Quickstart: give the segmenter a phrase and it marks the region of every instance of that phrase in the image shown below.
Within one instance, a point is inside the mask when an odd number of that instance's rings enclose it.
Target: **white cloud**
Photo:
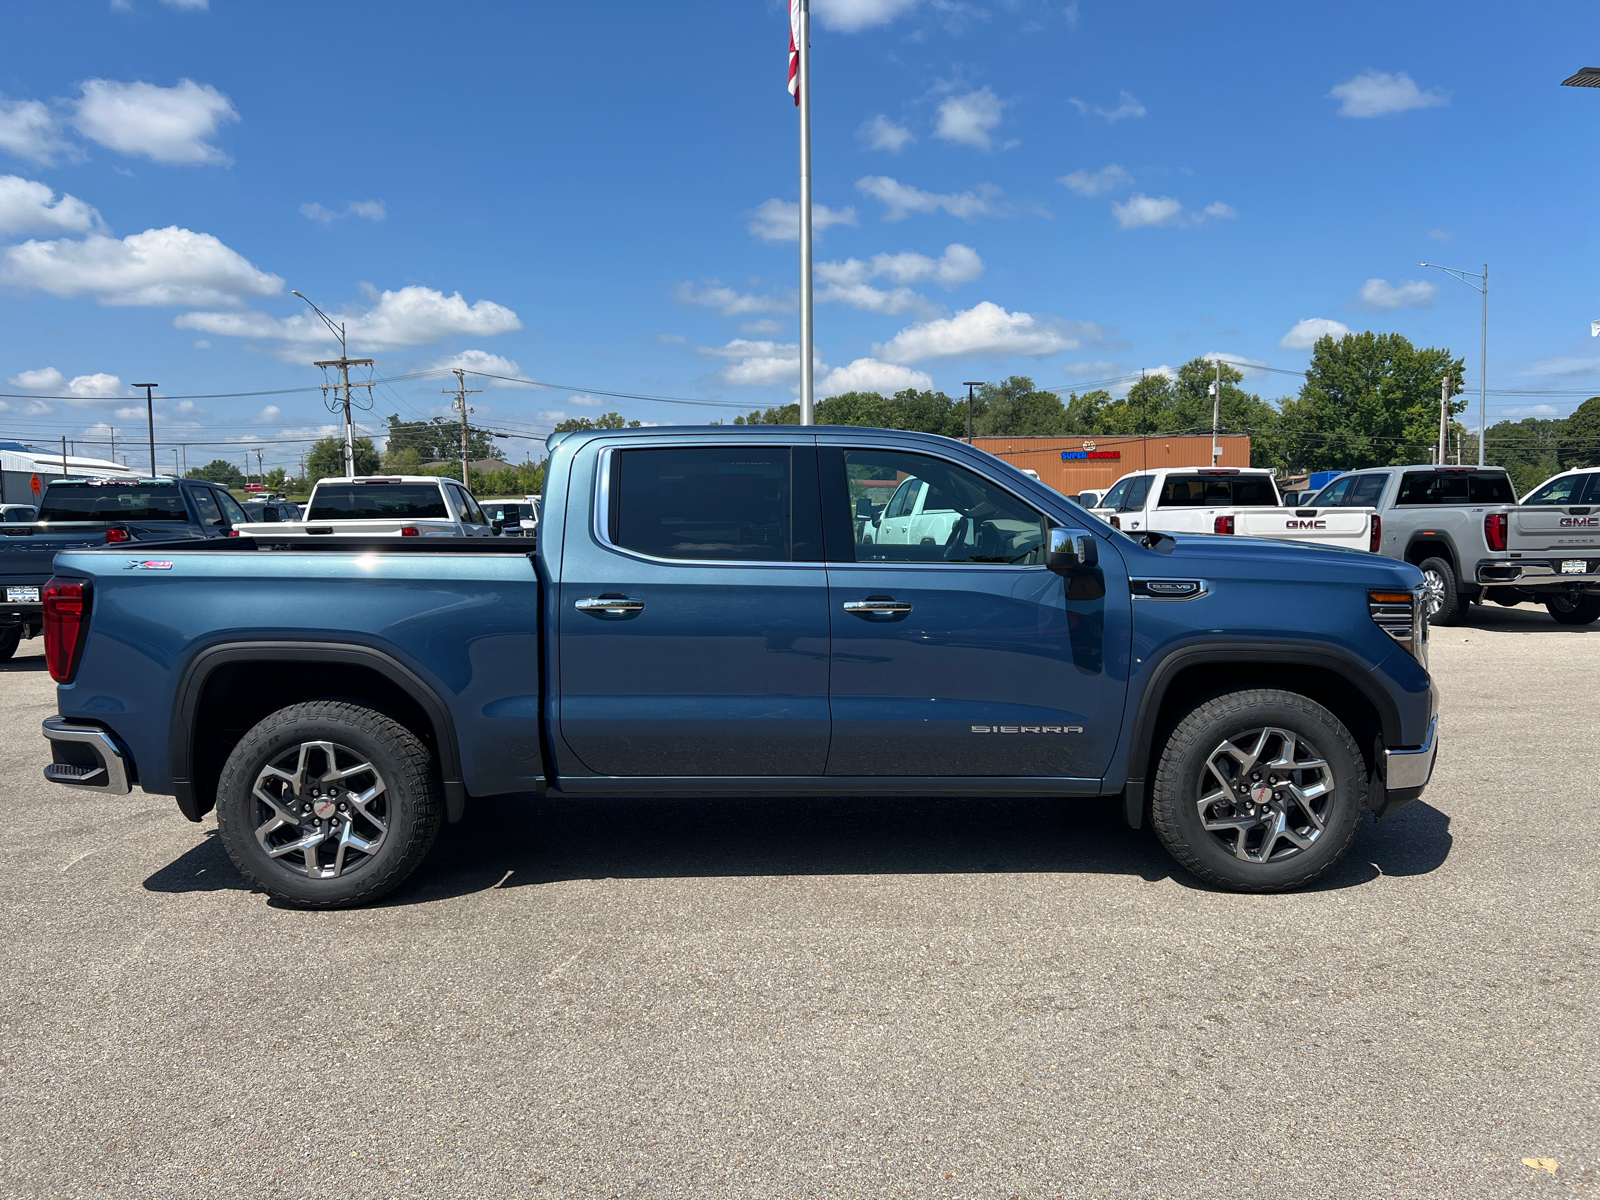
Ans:
[[[329,316],[345,323],[348,343],[352,349],[377,350],[430,344],[451,336],[486,337],[521,329],[521,321],[511,309],[483,299],[469,306],[459,292],[450,297],[435,289],[414,285],[376,295],[374,305],[367,310],[347,309]],[[285,342],[285,356],[295,354],[295,348],[326,346],[331,341],[327,330],[314,315],[302,313],[281,320],[255,311],[239,313],[192,312],[179,315],[173,322],[178,327],[208,334]]]
[[[165,164],[228,164],[232,159],[208,141],[222,125],[240,119],[230,100],[215,88],[184,79],[170,89],[143,82],[125,83],[95,78],[82,83],[82,97],[76,104],[72,123],[87,138],[127,156],[144,156]]]
[[[795,306],[792,299],[741,293],[715,279],[706,279],[698,288],[690,282],[680,283],[674,291],[674,298],[678,303],[715,309],[725,316],[732,316],[789,310]]]
[[[1428,232],[1427,236],[1432,240],[1442,243],[1447,243],[1453,239],[1453,232],[1442,229],[1433,229]]]
[[[1554,418],[1560,415],[1559,410],[1550,404],[1536,404],[1531,406],[1508,408],[1501,413],[1501,419],[1512,420],[1518,420],[1529,417],[1538,418]]]
[[[1324,318],[1308,318],[1300,321],[1280,339],[1279,346],[1289,349],[1310,349],[1322,336],[1331,336],[1336,340],[1341,339],[1351,332],[1349,327],[1340,322]]]
[[[1005,104],[988,86],[963,95],[947,97],[940,105],[936,134],[941,140],[987,150],[991,148],[991,132],[1001,121]]]
[[[1084,101],[1076,98],[1069,98],[1069,102],[1083,115],[1087,115],[1091,110],[1102,117],[1111,125],[1120,120],[1146,116],[1147,109],[1128,91],[1120,91],[1119,96],[1119,105],[1114,109],[1107,109],[1096,106],[1092,107]]]
[[[727,359],[727,364],[717,374],[724,383],[736,386],[770,386],[797,382],[800,371],[799,345],[740,339],[735,339],[720,347],[698,347],[699,353],[705,357]],[[814,363],[814,369],[824,368],[819,358]]]
[[[1093,377],[1106,377],[1123,372],[1123,366],[1120,362],[1109,360],[1093,360],[1064,365],[1061,370],[1065,375],[1076,378]]]
[[[818,281],[825,285],[817,294],[817,301],[825,303],[841,303],[861,310],[892,314],[915,310],[938,311],[907,285],[922,282],[935,282],[948,289],[979,278],[984,270],[983,260],[972,248],[953,242],[938,259],[912,252],[893,254],[881,253],[868,260],[855,259],[818,263],[815,270]],[[872,287],[870,281],[876,278],[886,278],[900,286],[887,290]]]
[[[203,339],[197,339],[192,344],[192,348],[198,350],[207,350],[211,348],[211,344],[209,340]]]
[[[309,219],[324,225],[328,225],[345,216],[353,216],[380,223],[386,216],[386,207],[383,201],[371,200],[369,201],[350,201],[342,211],[330,209],[317,202],[309,202],[301,205],[298,210]]]
[[[1431,306],[1437,291],[1437,285],[1427,281],[1402,281],[1398,286],[1389,284],[1385,279],[1370,278],[1366,281],[1360,291],[1360,305],[1370,311],[1386,311],[1401,308],[1422,308]]]
[[[1078,348],[1086,341],[1099,341],[1103,335],[1098,327],[1085,323],[1067,323],[1022,312],[1010,312],[987,300],[953,316],[921,322],[903,329],[886,343],[873,347],[877,357],[891,363],[910,364],[937,358],[969,357],[1042,356]]]
[[[874,26],[886,24],[915,7],[919,0],[814,0],[812,7],[813,14],[824,28],[835,31],[850,33]]]
[[[519,364],[514,360],[479,349],[469,349],[437,360],[427,366],[427,370],[450,370],[461,369],[490,376],[521,376],[522,372]],[[537,385],[514,382],[509,379],[484,379],[481,386],[501,388],[529,388]]]
[[[832,369],[816,385],[817,395],[825,397],[852,391],[872,391],[887,395],[909,388],[928,390],[932,388],[932,378],[927,374],[901,365],[885,363],[869,357],[854,360],[846,366]]]
[[[607,399],[586,394],[568,396],[566,403],[584,407],[603,407],[608,403]]]
[[[773,198],[764,202],[753,211],[747,228],[752,235],[769,242],[797,241],[799,237],[800,207],[797,203]],[[819,236],[833,225],[858,225],[856,210],[852,207],[835,210],[814,202],[812,212],[813,236]]]
[[[1339,115],[1354,118],[1369,118],[1423,108],[1445,106],[1449,101],[1449,94],[1440,90],[1422,91],[1406,72],[1391,74],[1369,70],[1333,87],[1327,97],[1340,100]]]
[[[916,140],[911,131],[906,127],[898,125],[882,114],[876,114],[863,123],[856,135],[858,140],[871,149],[886,150],[892,153],[898,153],[908,144]]]
[[[49,166],[60,156],[70,158],[79,156],[77,150],[59,136],[56,118],[42,102],[35,100],[7,101],[0,96],[0,149],[16,157]]]
[[[6,380],[8,384],[23,391],[57,394],[63,393],[66,385],[66,379],[58,369],[51,367],[24,371]]]
[[[269,423],[278,421],[281,416],[281,409],[275,405],[266,405],[251,419],[256,423]]]
[[[942,210],[955,217],[967,219],[982,215],[998,215],[999,210],[996,200],[1001,191],[992,185],[981,185],[978,189],[957,194],[938,194],[926,192],[886,176],[866,176],[856,182],[857,189],[881,202],[887,207],[883,219],[889,222],[897,221],[914,212],[930,214]]]
[[[753,335],[760,335],[778,333],[784,326],[781,322],[768,318],[764,318],[754,321],[741,323],[739,330],[742,334]],[[681,342],[685,339],[677,339]]]
[[[195,11],[209,11],[209,0],[160,0],[167,7],[180,10]]]
[[[1269,364],[1230,353],[1213,351],[1202,355],[1203,359],[1210,362],[1220,361],[1239,370],[1247,379],[1263,375],[1269,367]]]
[[[1600,371],[1600,358],[1584,357],[1554,357],[1537,361],[1529,366],[1522,374],[1533,376],[1544,376],[1590,374]]]
[[[666,345],[686,344],[687,338],[681,335],[673,334],[659,334],[656,339],[658,343]]]
[[[232,305],[243,295],[268,296],[282,293],[283,279],[259,269],[211,235],[174,227],[153,229],[121,239],[93,234],[82,240],[30,241],[0,250],[0,284],[44,291],[61,298],[91,296],[103,305]]]
[[[1120,230],[1155,227],[1193,228],[1203,224],[1206,219],[1232,219],[1238,216],[1237,210],[1222,202],[1214,202],[1199,213],[1192,213],[1185,209],[1181,202],[1171,197],[1151,197],[1141,193],[1134,193],[1126,202],[1112,203],[1112,212]]]
[[[1059,178],[1059,182],[1078,194],[1087,197],[1095,196],[1132,181],[1132,177],[1121,165],[1113,163],[1092,173],[1081,169]]]
[[[7,383],[21,391],[66,398],[74,402],[88,401],[123,400],[131,394],[118,376],[105,373],[78,375],[69,380],[55,367],[47,367],[24,371],[7,379]]]
[[[48,185],[12,175],[2,175],[0,179],[0,235],[7,236],[26,233],[74,233],[105,228],[97,209],[74,197],[63,193],[58,199]]]

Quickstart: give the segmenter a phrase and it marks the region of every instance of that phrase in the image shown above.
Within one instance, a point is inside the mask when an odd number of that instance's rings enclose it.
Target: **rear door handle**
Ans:
[[[643,601],[619,596],[580,599],[575,602],[575,607],[579,612],[619,615],[644,611],[645,605]]]
[[[864,600],[846,601],[843,605],[844,611],[855,614],[874,615],[894,615],[910,613],[913,607],[910,603],[897,601],[890,597],[870,597]]]

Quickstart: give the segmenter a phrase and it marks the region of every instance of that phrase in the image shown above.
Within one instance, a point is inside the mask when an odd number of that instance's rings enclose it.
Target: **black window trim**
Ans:
[[[591,508],[591,534],[599,545],[610,551],[641,561],[661,565],[690,568],[712,566],[826,569],[826,561],[783,559],[726,560],[714,559],[683,559],[655,556],[617,544],[611,536],[616,510],[617,491],[616,484],[620,463],[619,452],[631,449],[719,449],[734,445],[790,450],[791,458],[795,451],[813,451],[819,449],[813,441],[764,438],[739,440],[720,438],[708,443],[688,442],[659,443],[630,439],[627,444],[601,446],[597,463],[594,501]],[[791,555],[799,539],[795,538],[791,527]],[[791,474],[791,505],[796,487]]]

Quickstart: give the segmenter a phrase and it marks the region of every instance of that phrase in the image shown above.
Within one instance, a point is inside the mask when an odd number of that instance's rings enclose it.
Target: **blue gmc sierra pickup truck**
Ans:
[[[278,900],[312,908],[369,902],[401,884],[475,796],[1033,794],[1116,803],[1135,829],[1147,820],[1180,863],[1217,887],[1266,893],[1306,885],[1343,859],[1370,809],[1381,818],[1417,798],[1430,778],[1436,751],[1436,692],[1426,668],[1427,622],[1417,567],[1361,552],[1224,537],[1123,534],[1002,461],[951,439],[871,428],[638,428],[552,437],[538,544],[502,539],[273,540],[270,535],[62,552],[43,594],[46,650],[60,711],[45,721],[50,780],[88,794],[169,793],[191,821],[215,808],[222,840],[240,870]],[[882,513],[910,479],[932,519],[912,533]]]

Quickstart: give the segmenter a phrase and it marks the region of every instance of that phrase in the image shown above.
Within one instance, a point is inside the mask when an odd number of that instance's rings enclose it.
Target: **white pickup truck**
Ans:
[[[369,476],[350,478],[325,478],[317,482],[305,507],[303,521],[236,524],[233,529],[241,536],[279,537],[316,536],[407,537],[447,536],[492,537],[496,530],[463,485],[453,479],[430,476]]]
[[[1235,535],[1375,551],[1381,536],[1381,523],[1372,507],[1284,508],[1271,472],[1257,468],[1170,468],[1141,471],[1124,476],[1107,491],[1093,513],[1124,531]]]
[[[1600,467],[1575,469],[1556,475],[1532,491],[1515,507],[1491,510],[1484,518],[1489,546],[1509,553],[1503,562],[1479,562],[1476,573],[1486,598],[1508,606],[1527,599],[1543,604],[1559,624],[1587,625],[1600,618]]]

